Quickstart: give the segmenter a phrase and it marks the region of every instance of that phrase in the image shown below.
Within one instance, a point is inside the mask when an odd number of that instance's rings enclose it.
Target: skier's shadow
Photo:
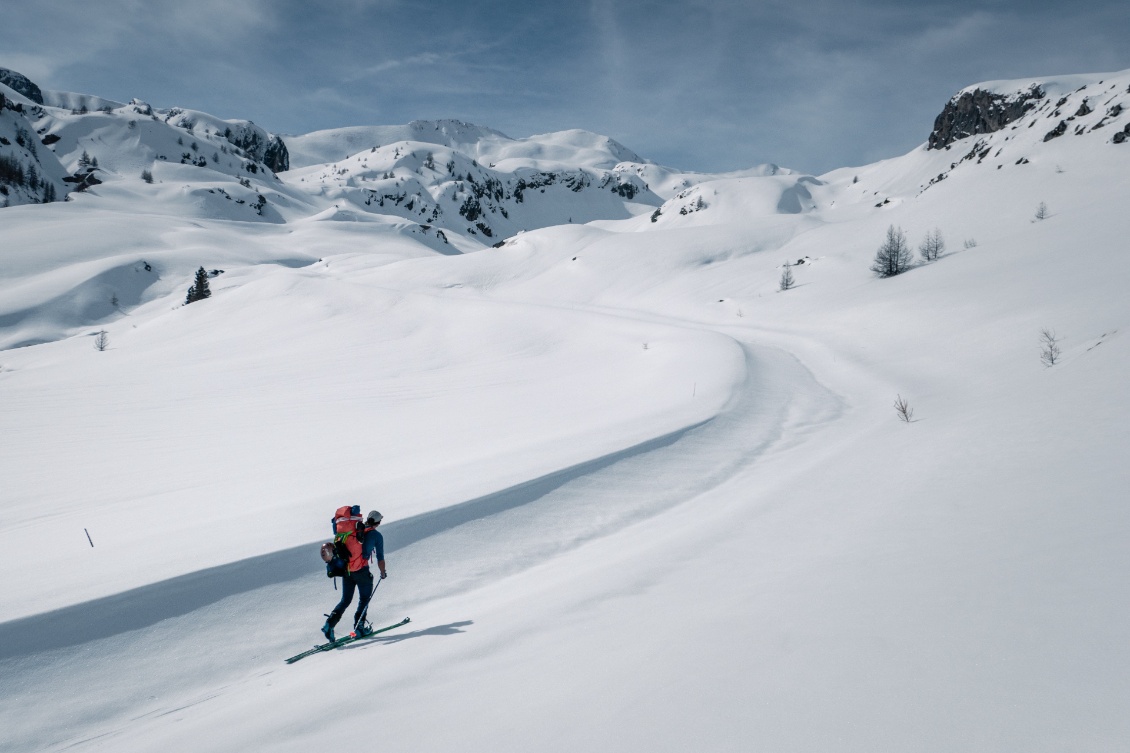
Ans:
[[[398,634],[377,636],[365,641],[348,644],[342,647],[346,650],[360,649],[368,645],[379,643],[383,644],[399,642],[405,640],[427,636],[448,636],[466,632],[463,628],[472,625],[474,621],[466,620]]]

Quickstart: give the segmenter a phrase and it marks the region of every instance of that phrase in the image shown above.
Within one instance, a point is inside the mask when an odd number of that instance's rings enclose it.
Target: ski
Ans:
[[[367,639],[379,634],[402,626],[410,622],[410,618],[406,617],[400,622],[384,627],[375,630],[371,633],[365,636],[358,636],[354,634],[347,635],[325,644],[318,645],[308,650],[284,660],[289,664],[316,653],[331,650],[356,641]]]

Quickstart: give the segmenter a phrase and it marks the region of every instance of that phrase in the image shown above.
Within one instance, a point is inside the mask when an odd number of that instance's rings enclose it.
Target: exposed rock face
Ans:
[[[1027,91],[1008,96],[977,89],[971,92],[964,92],[950,100],[936,119],[928,141],[928,149],[942,149],[957,140],[971,135],[991,133],[1000,130],[1035,107],[1034,101],[1042,100],[1045,94],[1037,85]]]
[[[1044,136],[1043,141],[1046,142],[1063,135],[1067,131],[1068,125],[1066,121],[1061,120],[1055,128]]]
[[[264,151],[263,161],[266,166],[275,173],[280,173],[289,170],[289,153],[285,144],[279,136],[275,135],[271,135],[268,143]]]
[[[250,156],[263,164],[275,173],[283,172],[289,169],[289,154],[285,144],[279,136],[270,134],[251,123],[247,122],[242,124],[237,124],[234,129],[230,127],[225,131],[225,135],[229,142],[244,150]]]
[[[43,104],[43,96],[39,87],[22,74],[8,69],[0,68],[0,82],[31,100],[39,104]]]

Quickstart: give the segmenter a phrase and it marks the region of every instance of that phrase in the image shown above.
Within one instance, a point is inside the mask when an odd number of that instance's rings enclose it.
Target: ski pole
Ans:
[[[358,617],[355,623],[355,628],[365,620],[367,613],[367,611],[372,602],[372,598],[375,596],[375,592],[381,580],[378,578],[375,583],[369,599],[361,613]]]

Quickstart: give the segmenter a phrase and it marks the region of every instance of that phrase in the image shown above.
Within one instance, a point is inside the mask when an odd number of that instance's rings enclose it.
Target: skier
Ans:
[[[322,631],[329,643],[334,641],[334,629],[351,603],[356,589],[359,595],[359,600],[354,617],[354,633],[360,638],[372,633],[373,628],[365,619],[368,605],[374,589],[374,580],[368,563],[375,558],[377,562],[381,579],[388,577],[384,557],[383,536],[377,529],[383,517],[378,511],[370,511],[360,526],[360,506],[338,508],[333,521],[335,538],[341,538],[350,556],[347,565],[347,573],[343,578],[342,598],[330,613]]]

